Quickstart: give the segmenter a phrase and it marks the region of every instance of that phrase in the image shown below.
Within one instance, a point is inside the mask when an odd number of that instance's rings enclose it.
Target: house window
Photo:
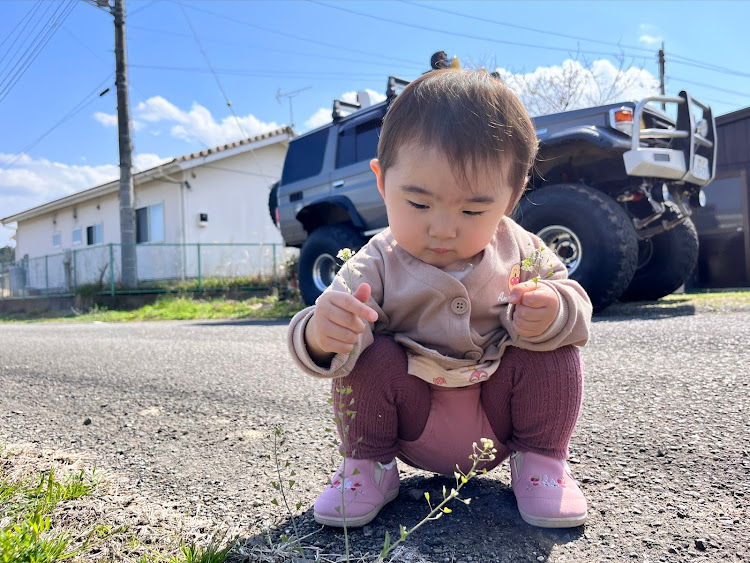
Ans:
[[[136,243],[157,242],[164,242],[164,215],[163,202],[146,207],[136,209]]]
[[[87,236],[87,245],[92,245],[101,244],[103,240],[102,233],[102,224],[97,224],[86,228]]]
[[[60,248],[61,246],[61,233],[57,232],[59,233],[53,233],[52,238],[52,243],[54,248]]]
[[[82,235],[81,228],[77,228],[72,231],[72,241],[73,245],[80,245],[82,242]]]

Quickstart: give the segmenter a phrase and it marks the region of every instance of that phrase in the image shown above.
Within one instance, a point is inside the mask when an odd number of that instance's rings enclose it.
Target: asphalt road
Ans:
[[[286,348],[286,323],[257,323],[193,321],[120,324],[0,324],[0,442],[25,442],[84,454],[102,470],[125,477],[122,483],[153,499],[229,521],[245,530],[250,543],[258,539],[266,521],[288,527],[287,516],[270,502],[274,492],[264,471],[269,471],[273,426],[281,425],[285,439],[280,457],[290,460],[298,475],[292,499],[303,503],[299,522],[303,531],[315,531],[311,506],[336,462],[329,444],[328,383],[304,376],[291,364]],[[507,465],[469,483],[463,495],[474,498],[470,506],[456,505],[452,514],[424,526],[409,542],[403,561],[749,561],[748,486],[750,479],[750,388],[750,312],[678,314],[674,316],[644,319],[605,317],[594,322],[592,340],[583,352],[587,376],[583,410],[572,445],[572,467],[590,502],[590,520],[585,526],[569,530],[542,530],[525,525],[516,512]],[[385,530],[397,535],[398,525],[413,526],[425,513],[424,490],[435,499],[448,480],[402,466],[402,493],[372,524],[349,535],[355,552],[378,553]],[[308,540],[329,553],[343,552],[342,534],[325,529]]]

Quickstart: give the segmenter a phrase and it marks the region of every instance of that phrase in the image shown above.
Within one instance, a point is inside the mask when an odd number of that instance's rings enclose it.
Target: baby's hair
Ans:
[[[513,204],[520,199],[536,155],[538,143],[533,124],[517,96],[500,80],[485,71],[446,69],[432,71],[411,82],[391,105],[385,117],[378,145],[378,158],[384,175],[396,162],[398,151],[404,146],[415,145],[421,148],[435,148],[445,155],[460,180],[470,189],[470,171],[503,171],[505,177],[497,181],[507,180],[513,192]]]

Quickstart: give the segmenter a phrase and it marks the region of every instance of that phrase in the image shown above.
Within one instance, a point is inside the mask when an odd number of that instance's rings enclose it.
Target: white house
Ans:
[[[282,236],[269,217],[267,201],[271,185],[280,178],[288,142],[295,134],[289,126],[254,137],[179,157],[156,167],[134,174],[138,276],[138,280],[194,278],[199,274],[205,276],[259,275],[266,272],[276,255],[269,261],[262,256],[276,244],[279,250],[283,248]],[[79,284],[111,279],[119,281],[119,250],[120,236],[119,203],[119,179],[109,183],[90,188],[1,219],[3,225],[16,224],[16,259],[25,261],[24,283],[26,288],[68,290]]]

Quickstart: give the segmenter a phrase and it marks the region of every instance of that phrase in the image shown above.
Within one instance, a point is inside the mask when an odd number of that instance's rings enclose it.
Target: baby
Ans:
[[[457,464],[465,472],[471,467],[472,443],[492,438],[499,452],[484,468],[491,469],[510,456],[512,485],[523,520],[540,527],[575,527],[587,520],[587,504],[565,461],[582,400],[583,376],[578,348],[587,342],[592,305],[580,284],[567,278],[566,268],[538,239],[509,218],[524,190],[538,148],[534,127],[517,97],[501,82],[485,71],[435,70],[409,84],[389,108],[382,127],[377,158],[370,162],[387,209],[389,225],[355,254],[315,304],[294,316],[289,329],[289,348],[297,364],[309,375],[333,379],[333,390],[351,388],[355,418],[338,421],[346,472],[341,467],[314,505],[314,518],[323,525],[338,526],[362,526],[373,520],[384,505],[398,497],[399,481],[396,458],[425,470],[452,476]],[[528,272],[529,259],[538,266]]]

